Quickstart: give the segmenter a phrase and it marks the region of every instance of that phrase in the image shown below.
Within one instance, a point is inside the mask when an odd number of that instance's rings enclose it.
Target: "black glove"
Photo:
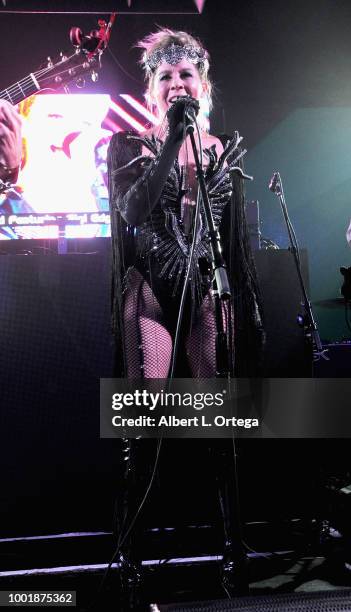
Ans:
[[[199,111],[200,107],[199,101],[189,96],[179,96],[175,102],[173,102],[167,113],[170,134],[177,133],[192,123],[191,117],[194,116],[196,117]]]

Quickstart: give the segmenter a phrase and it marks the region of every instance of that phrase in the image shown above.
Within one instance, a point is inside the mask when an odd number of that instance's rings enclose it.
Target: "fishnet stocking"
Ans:
[[[128,273],[127,287],[124,298],[124,327],[127,374],[128,378],[167,378],[170,364],[172,345],[172,338],[165,326],[161,308],[149,285],[137,270],[133,269]]]
[[[152,291],[149,285],[139,272],[134,268],[129,271],[127,279],[127,288],[124,295],[124,329],[127,372],[128,378],[168,378],[172,351],[174,330],[178,311],[171,302],[168,309],[173,313],[172,330],[166,323],[161,306]],[[183,355],[184,343],[192,378],[210,378],[216,376],[216,332],[215,303],[213,295],[208,293],[203,300],[193,319],[190,331],[184,338],[185,333],[181,334],[178,356]],[[232,326],[229,320],[233,321],[228,303],[222,303],[222,317],[224,330],[230,335]],[[186,306],[183,329],[187,331],[189,324],[188,310],[191,306],[189,302]]]

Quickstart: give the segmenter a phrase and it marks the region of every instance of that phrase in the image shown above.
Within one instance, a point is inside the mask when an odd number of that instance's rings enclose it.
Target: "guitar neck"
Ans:
[[[89,36],[84,37],[80,28],[70,28],[70,39],[76,50],[67,56],[61,52],[59,60],[52,62],[49,57],[47,66],[29,75],[0,92],[0,99],[6,100],[12,104],[16,105],[30,96],[43,90],[55,90],[67,87],[70,83],[75,82],[79,88],[83,85],[78,84],[79,80],[84,83],[84,74],[90,74],[92,79],[96,80],[96,69],[100,68],[102,54],[106,48],[109,40],[111,29],[117,14],[113,13],[108,24],[103,20],[98,20],[99,30],[92,30]]]
[[[12,104],[15,105],[19,103],[28,97],[38,92],[41,88],[34,74],[32,73],[20,81],[15,83],[8,88],[0,92],[0,99],[6,100]]]

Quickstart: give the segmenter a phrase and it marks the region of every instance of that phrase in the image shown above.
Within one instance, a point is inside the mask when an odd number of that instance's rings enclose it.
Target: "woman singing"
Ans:
[[[189,125],[196,116],[199,130],[195,130],[195,142],[202,162],[215,228],[219,230],[232,298],[219,306],[219,315],[226,333],[227,373],[232,376],[257,376],[259,369],[263,333],[255,268],[248,241],[244,210],[242,157],[244,153],[239,147],[241,139],[238,134],[220,139],[206,132],[203,111],[203,100],[211,106],[211,82],[209,76],[209,56],[201,43],[187,33],[161,29],[137,44],[143,49],[142,61],[147,83],[147,98],[158,118],[158,124],[142,134],[121,132],[114,135],[109,148],[108,163],[113,260],[112,316],[116,341],[116,375],[132,379],[180,377],[208,378],[218,376],[218,362],[216,358],[216,305],[212,282],[212,264],[207,221],[202,206],[195,217],[198,187],[194,156],[188,132]],[[213,444],[212,449],[226,538],[222,577],[228,588],[235,583],[233,558],[238,558],[238,533],[235,528],[233,458],[225,444]],[[136,441],[130,448],[129,462],[125,462],[125,496],[120,521],[123,526],[137,514],[141,488],[147,488],[145,461],[141,458],[142,441]],[[129,586],[137,583],[139,574],[131,544],[126,552],[131,556],[127,562],[124,548],[122,563]],[[185,304],[183,318],[179,320],[181,301]],[[175,337],[178,345],[177,360],[174,353]],[[186,276],[190,280],[184,291]]]
[[[214,299],[211,287],[211,258],[206,219],[202,209],[194,233],[194,216],[197,193],[197,184],[193,153],[186,130],[189,113],[198,114],[198,123],[202,126],[201,102],[204,98],[211,104],[211,87],[208,54],[199,42],[187,33],[161,30],[138,43],[144,50],[142,62],[146,73],[148,99],[156,110],[160,123],[143,134],[119,132],[113,136],[109,152],[109,180],[114,272],[113,315],[117,342],[118,374],[133,378],[168,378],[181,296],[193,239],[195,243],[178,352],[182,357],[176,365],[175,375],[202,378],[216,376],[215,342],[216,334]],[[253,376],[257,372],[262,336],[262,330],[255,268],[249,246],[245,222],[242,181],[240,139],[237,133],[230,139],[220,140],[201,129],[200,134],[206,183],[215,224],[219,230],[233,296],[231,307],[222,308],[230,355],[229,370],[232,375]]]

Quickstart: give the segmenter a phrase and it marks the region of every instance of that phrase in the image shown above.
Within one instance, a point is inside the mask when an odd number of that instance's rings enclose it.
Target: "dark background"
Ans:
[[[131,93],[141,99],[144,89],[143,75],[137,64],[139,53],[133,44],[158,25],[186,30],[201,38],[210,52],[216,93],[211,129],[213,133],[240,131],[247,149],[246,168],[256,179],[248,190],[248,198],[259,199],[263,234],[283,247],[287,246],[286,231],[276,198],[266,188],[273,170],[281,171],[291,217],[301,246],[308,248],[312,301],[335,297],[341,284],[339,265],[350,265],[350,253],[344,236],[351,214],[351,85],[350,81],[351,45],[351,5],[348,0],[224,1],[207,0],[202,15],[119,15],[116,21],[98,84],[87,86],[85,91],[110,94]],[[108,347],[108,285],[97,288],[89,284],[89,270],[83,284],[87,295],[81,293],[81,284],[66,286],[65,300],[71,295],[70,309],[58,288],[66,284],[58,271],[52,276],[46,263],[33,272],[41,289],[38,294],[29,274],[18,262],[15,275],[8,273],[12,289],[3,305],[2,326],[8,330],[16,323],[16,343],[10,334],[2,336],[2,375],[6,374],[2,430],[4,439],[2,481],[3,533],[25,533],[58,529],[109,528],[116,486],[115,469],[118,460],[113,443],[97,440],[98,412],[96,403],[97,375],[109,375],[110,354],[99,355],[99,346]],[[301,513],[307,502],[302,498],[309,487],[309,475],[319,473],[323,453],[327,463],[331,455],[319,444],[284,442],[284,476],[279,480],[276,471],[277,457],[281,458],[282,444],[267,454],[267,447],[244,448],[244,461],[250,477],[245,484],[250,498],[250,519],[267,516],[270,498],[280,514]],[[46,58],[69,48],[69,28],[77,24],[86,33],[96,27],[97,16],[82,14],[0,14],[0,89],[5,88],[40,66]],[[334,340],[349,336],[341,310],[315,309],[322,337]],[[90,299],[103,300],[101,290],[106,292],[106,311],[98,321],[91,320]],[[61,384],[76,379],[81,386],[76,396],[66,393]],[[46,326],[50,338],[36,334],[35,327],[28,328],[28,320],[34,325],[38,315],[41,329]],[[100,2],[85,2],[93,10],[104,5]],[[76,305],[84,303],[86,308],[81,319]],[[71,327],[79,330],[79,343],[72,334]],[[56,370],[56,374],[49,381],[45,373]],[[303,469],[305,481],[296,488]],[[150,10],[154,3],[138,1]],[[36,512],[35,522],[25,508]],[[285,482],[284,496],[277,494]],[[38,389],[36,405],[32,389]],[[97,354],[100,367],[93,368]],[[28,298],[28,311],[23,307]],[[268,457],[264,465],[260,457]]]

